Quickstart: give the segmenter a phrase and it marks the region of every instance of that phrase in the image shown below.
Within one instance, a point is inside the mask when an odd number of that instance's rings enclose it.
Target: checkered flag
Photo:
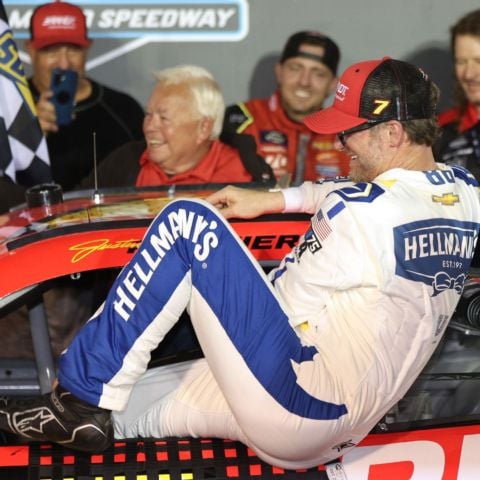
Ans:
[[[35,104],[26,79],[21,61],[9,27],[6,13],[2,2],[0,0],[0,177],[8,176],[11,180],[26,187],[41,183],[52,182],[52,178],[46,140],[40,127],[36,114]]]

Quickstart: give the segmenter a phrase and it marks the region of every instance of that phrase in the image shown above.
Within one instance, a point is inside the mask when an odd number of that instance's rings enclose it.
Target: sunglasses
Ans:
[[[346,147],[346,141],[348,136],[354,133],[360,132],[366,130],[367,130],[383,122],[377,122],[368,122],[344,131],[338,133],[337,136],[339,140],[343,147]]]

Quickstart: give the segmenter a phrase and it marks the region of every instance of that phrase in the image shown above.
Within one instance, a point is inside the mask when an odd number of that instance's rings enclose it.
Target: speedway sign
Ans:
[[[248,5],[247,0],[145,0],[137,2],[121,0],[85,0],[73,2],[82,8],[85,14],[90,38],[129,39],[146,38],[150,41],[239,41],[246,37],[249,28]],[[29,38],[29,26],[31,14],[36,6],[46,2],[42,0],[24,1],[20,0],[4,0],[10,25],[16,39]]]

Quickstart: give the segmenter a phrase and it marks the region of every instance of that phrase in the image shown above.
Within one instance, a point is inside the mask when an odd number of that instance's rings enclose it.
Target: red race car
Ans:
[[[407,394],[384,418],[361,444],[334,463],[303,471],[288,471],[265,464],[249,449],[237,442],[215,439],[153,439],[116,442],[110,449],[97,455],[75,452],[59,446],[35,442],[27,444],[5,436],[5,445],[0,447],[0,479],[132,479],[181,480],[207,478],[213,479],[322,478],[349,480],[471,480],[479,478],[480,464],[480,330],[480,272],[473,267],[460,303],[443,340],[431,361]],[[99,193],[74,192],[59,203],[32,208],[20,207],[0,218],[0,318],[22,308],[28,308],[35,358],[31,363],[0,359],[0,394],[19,395],[48,392],[55,373],[55,361],[50,347],[45,310],[42,306],[43,295],[67,277],[73,284],[92,272],[116,274],[135,252],[149,223],[159,210],[175,196],[206,197],[216,186],[192,186],[174,190],[170,188],[126,189]],[[309,217],[302,214],[264,215],[252,220],[231,220],[233,227],[265,269],[275,266],[296,243],[309,226]],[[179,352],[173,358],[161,358],[156,362],[179,361],[202,352]]]

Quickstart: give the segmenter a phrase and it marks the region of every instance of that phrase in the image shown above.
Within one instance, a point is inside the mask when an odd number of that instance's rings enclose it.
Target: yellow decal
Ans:
[[[96,239],[71,246],[68,250],[77,252],[72,258],[71,262],[76,263],[95,252],[114,249],[137,249],[142,241],[134,239],[125,240],[121,240],[110,243],[108,239]]]
[[[452,193],[446,193],[441,196],[433,195],[432,196],[432,201],[447,206],[453,206],[454,204],[459,202],[459,196]]]
[[[399,180],[393,179],[388,179],[384,180],[379,180],[379,183],[383,185],[388,188],[390,188]]]
[[[333,141],[330,140],[326,141],[328,140],[322,141],[316,141],[312,142],[312,148],[318,150],[332,150],[333,148]]]
[[[374,100],[374,103],[378,105],[375,109],[374,108],[373,114],[378,115],[382,113],[385,108],[387,108],[390,103],[390,101],[388,100]]]
[[[303,332],[307,331],[308,329],[309,331],[309,325],[308,321],[306,321],[302,323],[299,326],[300,330]]]
[[[245,116],[246,116],[246,120],[237,128],[236,133],[243,133],[254,121],[254,119],[252,115],[249,111],[246,105],[242,102],[237,104],[240,109]]]
[[[18,54],[12,35],[11,31],[7,29],[0,37],[0,74],[6,77],[15,84],[17,89],[24,100],[25,105],[28,107],[32,116],[36,116],[35,104],[28,85],[24,72],[23,66]]]

